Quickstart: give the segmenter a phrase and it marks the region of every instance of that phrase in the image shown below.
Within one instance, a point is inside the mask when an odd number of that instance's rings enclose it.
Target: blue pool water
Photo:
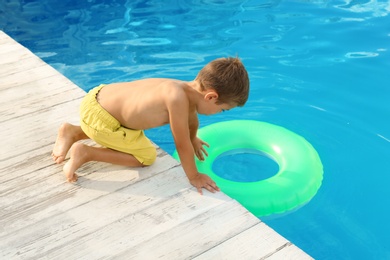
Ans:
[[[239,55],[247,67],[251,82],[251,94],[246,106],[219,115],[200,118],[202,126],[223,120],[250,119],[265,121],[283,126],[305,137],[319,151],[324,167],[324,181],[318,193],[308,204],[296,211],[283,217],[266,219],[267,224],[317,259],[390,259],[390,226],[388,222],[390,211],[390,92],[389,83],[390,53],[390,5],[389,1],[359,0],[333,1],[318,0],[294,1],[267,0],[227,1],[220,0],[114,1],[5,0],[0,2],[0,28],[57,69],[85,90],[104,82],[126,81],[147,77],[172,77],[191,81],[200,68],[209,61],[220,56]],[[169,152],[173,152],[174,147],[168,126],[147,133],[152,140]],[[248,174],[261,166],[247,172],[245,157],[234,167],[226,167],[226,171],[243,168],[242,173]]]

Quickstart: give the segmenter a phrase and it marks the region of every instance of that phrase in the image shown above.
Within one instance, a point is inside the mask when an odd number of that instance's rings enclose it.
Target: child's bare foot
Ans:
[[[82,166],[84,163],[88,161],[87,158],[87,152],[88,146],[85,145],[80,143],[74,143],[71,149],[70,154],[70,160],[64,165],[63,170],[67,179],[68,182],[76,182],[78,178],[77,174],[75,172],[78,168]]]
[[[80,134],[81,129],[79,126],[75,126],[68,123],[65,123],[60,126],[55,144],[52,153],[52,157],[54,161],[58,164],[63,162],[64,161],[69,150],[73,143],[81,139],[77,138]]]

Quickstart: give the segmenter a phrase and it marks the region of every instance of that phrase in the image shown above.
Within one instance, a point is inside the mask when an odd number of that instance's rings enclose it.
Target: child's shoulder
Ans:
[[[195,99],[192,97],[195,95],[195,91],[191,86],[190,82],[173,79],[162,79],[154,82],[157,83],[153,92],[153,96],[159,96],[159,98],[165,100],[166,104],[177,105],[188,105],[188,102],[192,102],[190,101]]]
[[[134,84],[140,86],[150,87],[163,88],[174,88],[183,89],[187,84],[187,82],[175,79],[165,78],[145,78],[147,79],[143,79],[131,82],[128,84]]]
[[[185,92],[185,89],[189,87],[188,82],[183,81],[174,79],[164,78],[158,78],[154,79],[148,79],[149,84],[150,84],[156,87],[158,90],[163,91],[177,92],[180,93]]]
[[[166,78],[144,78],[146,79],[142,79],[126,82],[120,82],[108,84],[108,86],[114,86],[118,89],[126,89],[129,91],[140,91],[138,90],[147,91],[160,91],[166,89],[172,88],[173,89],[178,88],[179,90],[184,88],[186,86],[186,82],[178,80]]]

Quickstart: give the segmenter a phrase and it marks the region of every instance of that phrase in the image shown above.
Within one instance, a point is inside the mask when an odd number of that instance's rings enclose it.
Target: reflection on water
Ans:
[[[206,0],[180,1],[104,1],[100,0],[78,1],[26,1],[10,0],[0,2],[0,22],[1,28],[86,90],[104,82],[126,81],[144,77],[173,77],[191,81],[205,63],[217,57],[238,54],[244,61],[251,79],[251,94],[246,106],[220,115],[200,118],[202,126],[223,120],[240,119],[255,119],[283,126],[305,137],[319,151],[324,167],[324,179],[322,187],[312,201],[297,211],[283,217],[267,220],[268,224],[317,259],[390,259],[389,227],[387,223],[390,214],[387,201],[390,196],[390,161],[388,157],[390,146],[389,102],[390,98],[389,75],[390,5],[388,1],[321,1],[262,1],[258,0],[236,1]],[[172,152],[174,147],[168,127],[147,131],[150,137],[165,150]]]

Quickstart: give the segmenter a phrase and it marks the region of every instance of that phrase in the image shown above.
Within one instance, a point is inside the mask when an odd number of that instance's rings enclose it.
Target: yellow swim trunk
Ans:
[[[104,87],[104,83],[88,92],[88,94],[83,98],[80,109],[81,127],[85,134],[99,144],[105,147],[125,153],[133,155],[136,159],[144,165],[150,165],[156,160],[156,148],[149,139],[145,136],[144,131],[125,128],[97,102],[96,97],[100,89]]]

